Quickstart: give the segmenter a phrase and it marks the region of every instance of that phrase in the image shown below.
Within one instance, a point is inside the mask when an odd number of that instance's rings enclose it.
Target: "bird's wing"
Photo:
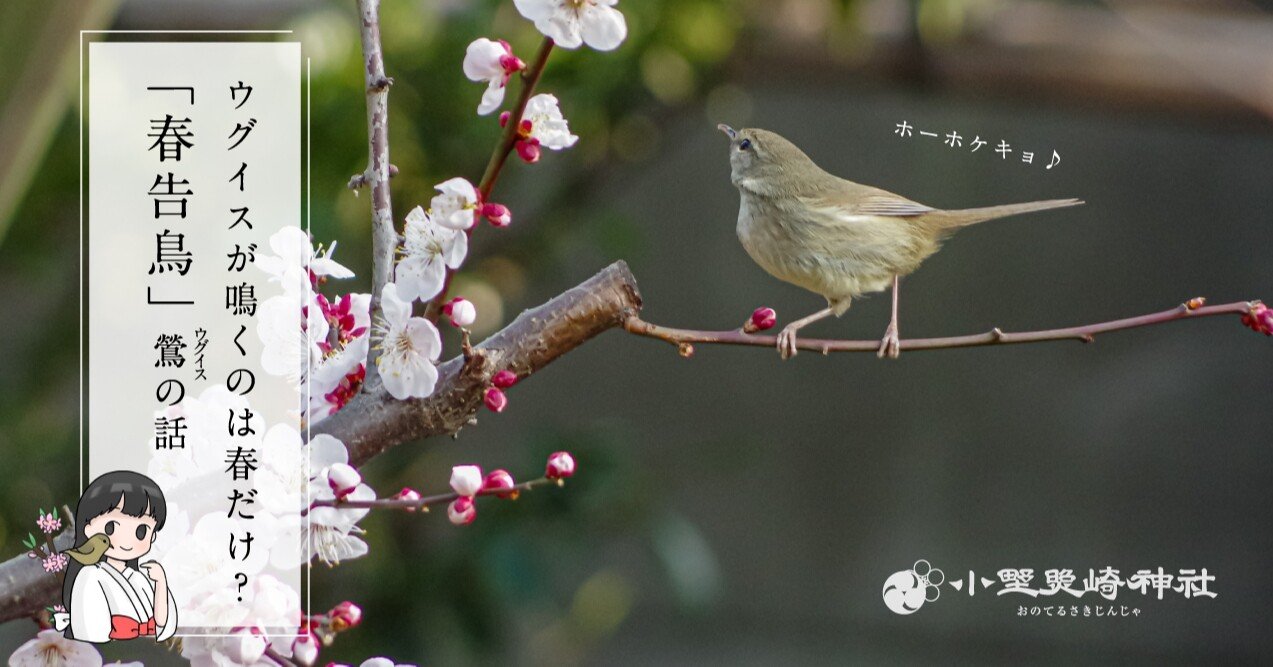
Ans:
[[[838,178],[838,187],[829,187],[819,192],[810,203],[820,208],[829,208],[839,210],[845,215],[871,215],[891,217],[911,217],[918,216],[934,211],[935,209],[881,189],[855,183]]]

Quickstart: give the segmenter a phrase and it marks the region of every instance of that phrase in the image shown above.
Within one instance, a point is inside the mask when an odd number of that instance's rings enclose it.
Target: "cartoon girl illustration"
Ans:
[[[76,547],[67,551],[70,557],[63,585],[63,602],[69,613],[69,624],[64,633],[67,638],[97,643],[148,636],[160,641],[171,637],[177,628],[177,605],[167,584],[165,571],[157,561],[138,563],[150,550],[158,532],[164,526],[167,510],[163,493],[151,479],[134,471],[114,471],[98,477],[84,490],[76,509]]]

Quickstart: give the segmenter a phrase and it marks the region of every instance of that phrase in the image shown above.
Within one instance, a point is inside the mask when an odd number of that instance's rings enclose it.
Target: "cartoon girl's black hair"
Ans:
[[[155,519],[155,533],[164,527],[166,516],[166,503],[163,493],[151,479],[142,474],[130,471],[113,471],[102,475],[91,482],[81,495],[75,511],[75,546],[82,546],[87,539],[85,532],[86,524],[93,519],[119,507],[122,498],[124,513],[134,517],[149,516]],[[74,560],[68,559],[63,587],[63,603],[69,611],[74,580],[83,566]],[[127,561],[129,567],[138,568],[138,559]],[[69,625],[65,631],[65,637],[74,639]]]

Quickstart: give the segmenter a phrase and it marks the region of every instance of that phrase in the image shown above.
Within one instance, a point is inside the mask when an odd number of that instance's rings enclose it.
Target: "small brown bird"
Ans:
[[[1076,198],[957,210],[939,210],[880,189],[844,180],[822,170],[801,150],[780,135],[761,129],[735,130],[724,124],[718,126],[730,139],[731,179],[742,195],[736,233],[748,254],[766,271],[777,278],[824,296],[829,307],[788,324],[777,337],[777,348],[783,360],[797,354],[796,334],[802,327],[832,315],[838,317],[848,310],[853,298],[892,287],[892,318],[879,347],[879,357],[897,358],[901,352],[898,331],[898,286],[900,278],[916,270],[922,262],[938,250],[942,241],[960,227],[1017,214],[1083,204]]]
[[[106,535],[100,533],[87,538],[83,544],[65,551],[65,553],[82,565],[93,565],[99,562],[111,545],[110,538]]]

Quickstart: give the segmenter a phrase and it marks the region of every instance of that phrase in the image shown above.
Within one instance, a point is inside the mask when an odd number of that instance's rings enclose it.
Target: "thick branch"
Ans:
[[[1097,334],[1158,324],[1182,319],[1248,313],[1256,302],[1237,302],[1213,306],[1202,306],[1202,299],[1196,299],[1172,309],[1147,315],[1075,327],[1027,332],[1004,332],[997,327],[986,333],[949,337],[901,340],[901,350],[927,350],[1065,340],[1091,342]],[[693,352],[692,344],[744,345],[776,348],[777,336],[750,334],[741,330],[723,331],[707,331],[671,328],[647,323],[634,314],[623,324],[628,332],[665,341],[677,346],[686,357]],[[808,338],[797,338],[798,349],[827,354],[833,352],[876,352],[880,346],[879,340],[835,340]]]
[[[592,278],[532,310],[525,311],[510,324],[472,349],[471,356],[459,356],[440,365],[436,391],[427,398],[399,401],[389,395],[378,377],[373,381],[369,379],[362,392],[336,414],[312,427],[312,433],[328,433],[343,441],[350,451],[350,464],[357,466],[397,444],[440,434],[454,434],[471,422],[482,403],[482,396],[494,373],[507,369],[524,378],[588,340],[609,329],[618,327],[638,312],[642,304],[634,277],[622,260],[606,268]]]
[[[44,570],[39,559],[29,557],[26,552],[0,564],[0,623],[18,618],[31,616],[61,597],[61,578]],[[74,530],[65,530],[54,540],[55,550],[62,551],[73,546]]]
[[[394,226],[389,182],[392,168],[389,159],[388,126],[388,90],[392,83],[385,73],[380,37],[378,9],[380,0],[358,0],[360,13],[362,50],[364,59],[369,155],[369,166],[362,176],[359,185],[369,185],[371,190],[373,258],[371,313],[373,317],[379,312],[381,291],[390,280],[399,236]],[[379,352],[373,348],[369,353],[366,369],[366,377],[369,381],[378,374],[375,359]],[[351,187],[356,184],[351,179]]]

